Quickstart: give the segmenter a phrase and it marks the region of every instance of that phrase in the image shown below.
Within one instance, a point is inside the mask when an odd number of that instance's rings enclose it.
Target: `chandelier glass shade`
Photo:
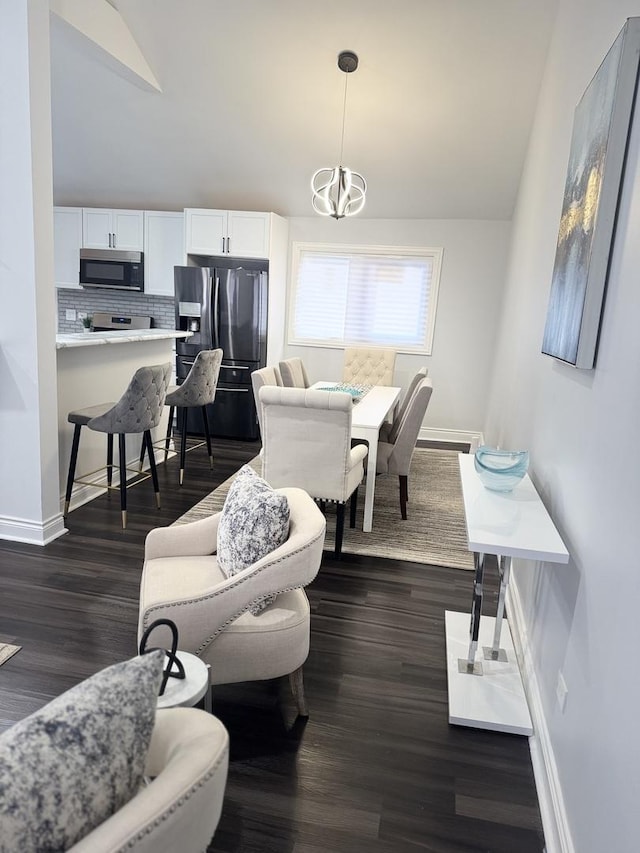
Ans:
[[[333,168],[325,167],[318,169],[311,178],[312,206],[318,214],[338,219],[360,213],[365,203],[367,185],[363,176],[342,165],[343,156],[348,74],[356,70],[358,66],[358,56],[350,51],[342,51],[338,57],[338,68],[345,73],[345,85],[343,107],[342,132],[339,165]]]

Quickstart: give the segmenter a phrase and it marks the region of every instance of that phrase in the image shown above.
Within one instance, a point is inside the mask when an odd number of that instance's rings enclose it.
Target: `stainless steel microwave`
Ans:
[[[144,272],[143,253],[138,251],[123,251],[111,249],[80,249],[80,258],[79,282],[82,287],[103,288],[133,291],[144,291]]]

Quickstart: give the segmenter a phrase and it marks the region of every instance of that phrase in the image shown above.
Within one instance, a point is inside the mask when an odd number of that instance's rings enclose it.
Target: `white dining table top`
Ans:
[[[352,418],[352,428],[373,429],[379,429],[389,412],[395,404],[401,393],[401,388],[392,386],[374,386],[353,405]],[[339,384],[335,382],[327,382],[319,381],[310,387],[315,390]]]

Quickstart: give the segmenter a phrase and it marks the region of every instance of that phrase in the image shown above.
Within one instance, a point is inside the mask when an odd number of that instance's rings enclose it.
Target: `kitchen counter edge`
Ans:
[[[146,329],[137,331],[123,330],[69,334],[56,334],[56,350],[61,349],[100,345],[163,340],[168,339],[182,339],[191,337],[193,333],[168,329]]]

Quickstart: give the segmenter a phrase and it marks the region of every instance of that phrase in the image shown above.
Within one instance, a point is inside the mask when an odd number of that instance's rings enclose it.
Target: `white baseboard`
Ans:
[[[545,839],[545,853],[576,853],[571,837],[559,778],[532,658],[521,602],[513,574],[507,592],[508,620],[528,702],[533,725],[534,734],[529,738],[529,744]]]
[[[44,546],[66,533],[62,511],[41,523],[35,522],[31,520],[8,517],[0,517],[0,539]]]
[[[481,432],[457,430],[438,428],[421,428],[419,436],[419,440],[429,441],[458,443],[471,445],[471,452],[474,452],[478,445],[483,444],[483,435]]]

